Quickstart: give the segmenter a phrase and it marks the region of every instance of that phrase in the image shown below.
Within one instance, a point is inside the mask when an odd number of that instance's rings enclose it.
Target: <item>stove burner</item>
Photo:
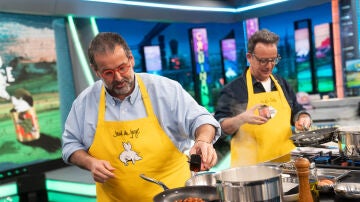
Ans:
[[[318,156],[320,157],[315,157],[314,160],[315,164],[324,164],[329,163],[330,159],[331,161],[331,156]]]
[[[334,156],[330,155],[328,156],[324,156],[318,155],[313,158],[313,160],[315,163],[316,167],[323,168],[336,168],[347,169],[360,170],[360,161],[358,160],[350,159],[346,157],[342,156]]]
[[[316,167],[321,168],[328,168],[343,169],[360,170],[360,158],[349,158],[345,156],[338,153],[335,153],[335,154],[331,151],[324,151],[319,151],[314,152],[314,151],[308,152],[310,151],[302,152],[292,153],[293,156],[298,157],[302,157],[306,158],[311,162],[315,162]]]

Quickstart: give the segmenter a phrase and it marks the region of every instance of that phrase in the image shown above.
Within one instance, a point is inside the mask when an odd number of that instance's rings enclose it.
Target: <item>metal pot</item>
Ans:
[[[182,200],[190,197],[194,198],[194,197],[203,199],[204,200],[208,202],[220,202],[220,197],[218,194],[215,186],[192,186],[182,187],[171,189],[168,188],[165,184],[160,181],[154,179],[141,174],[140,177],[150,182],[160,185],[164,190],[164,191],[156,195],[153,199],[154,202],[173,202],[178,200]]]
[[[197,173],[197,174],[193,176],[185,182],[185,186],[212,186],[216,187],[216,185],[215,172],[204,172],[200,173]]]
[[[281,170],[275,167],[256,165],[258,166],[246,166],[227,169],[220,172],[215,175],[217,182],[217,189],[223,202],[230,202],[266,201],[283,201],[283,191],[281,175]]]
[[[339,127],[336,131],[335,133],[337,137],[339,150],[340,155],[344,156],[350,159],[359,160],[360,160],[360,127],[358,126],[346,126],[344,127]]]

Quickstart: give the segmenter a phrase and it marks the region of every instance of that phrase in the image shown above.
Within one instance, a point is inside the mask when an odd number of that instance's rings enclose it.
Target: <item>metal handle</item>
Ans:
[[[140,177],[147,181],[155,183],[161,186],[163,186],[161,187],[165,190],[168,190],[169,188],[162,182],[157,180],[144,175],[145,174],[140,174]]]

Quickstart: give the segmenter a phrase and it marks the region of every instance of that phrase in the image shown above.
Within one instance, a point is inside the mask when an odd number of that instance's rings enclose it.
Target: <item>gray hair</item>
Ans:
[[[97,35],[91,42],[88,49],[88,55],[90,64],[97,70],[97,66],[94,58],[95,54],[100,53],[105,53],[108,51],[114,52],[115,46],[120,45],[123,49],[127,57],[128,57],[129,59],[132,54],[130,49],[124,38],[120,35],[116,33],[108,32],[102,32]]]
[[[254,33],[250,38],[248,42],[248,50],[247,50],[249,53],[253,53],[256,45],[258,43],[272,44],[276,44],[277,45],[279,41],[279,36],[276,34],[266,29],[262,29]]]

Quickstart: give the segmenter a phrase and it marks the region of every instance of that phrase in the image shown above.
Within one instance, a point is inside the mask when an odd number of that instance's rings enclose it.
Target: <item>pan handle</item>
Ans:
[[[155,183],[161,186],[163,186],[161,187],[165,190],[163,191],[170,189],[162,182],[157,180],[144,175],[145,174],[140,174],[139,176],[143,179],[150,182]]]

